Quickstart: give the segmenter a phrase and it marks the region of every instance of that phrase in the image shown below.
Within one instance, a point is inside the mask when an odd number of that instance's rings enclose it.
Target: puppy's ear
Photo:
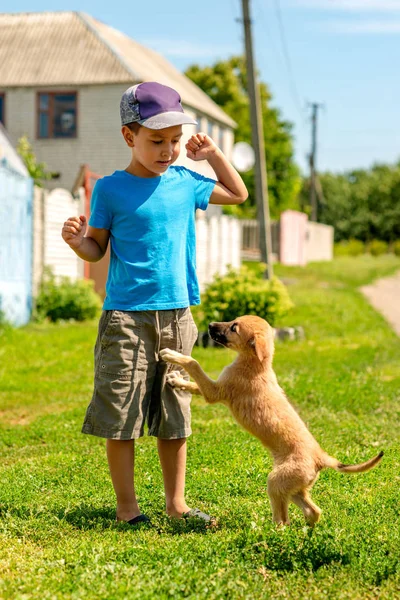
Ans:
[[[266,340],[264,336],[255,335],[249,342],[249,344],[254,350],[257,357],[261,363],[268,358],[268,349]]]

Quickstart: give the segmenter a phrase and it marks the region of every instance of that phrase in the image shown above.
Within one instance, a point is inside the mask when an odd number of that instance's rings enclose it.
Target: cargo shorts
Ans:
[[[186,391],[175,389],[166,383],[166,375],[170,370],[179,370],[185,379],[189,379],[187,373],[181,368],[162,361],[159,355],[161,349],[169,348],[184,354],[190,355],[198,335],[197,329],[189,308],[173,310],[147,311],[131,311],[111,310],[103,311],[99,323],[97,339],[94,352],[95,358],[94,390],[92,399],[87,409],[82,431],[84,433],[110,439],[127,440],[138,438],[144,435],[145,422],[148,426],[148,435],[154,436],[164,439],[175,439],[188,437],[191,433],[191,413],[190,409],[191,395]]]

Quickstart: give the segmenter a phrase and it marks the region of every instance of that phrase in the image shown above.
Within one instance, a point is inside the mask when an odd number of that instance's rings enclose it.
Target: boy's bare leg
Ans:
[[[166,500],[166,509],[168,516],[182,518],[182,513],[188,512],[190,509],[186,503],[184,495],[185,491],[186,457],[187,447],[185,438],[169,440],[158,438],[158,451],[163,474],[164,485]]]
[[[117,520],[128,521],[141,514],[137,501],[134,486],[134,440],[126,440],[128,441],[108,439],[106,445],[108,462],[112,481],[117,501]]]

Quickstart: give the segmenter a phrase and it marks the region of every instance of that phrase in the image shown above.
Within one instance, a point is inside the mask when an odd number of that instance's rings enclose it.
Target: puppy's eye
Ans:
[[[230,328],[232,332],[236,332],[237,324],[235,323],[230,327],[232,328]]]

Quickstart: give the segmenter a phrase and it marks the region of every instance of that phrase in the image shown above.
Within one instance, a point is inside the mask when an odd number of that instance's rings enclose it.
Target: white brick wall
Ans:
[[[49,171],[60,172],[61,176],[58,180],[46,183],[46,187],[71,189],[81,165],[88,164],[91,170],[101,175],[107,175],[118,169],[124,169],[130,162],[130,150],[126,145],[120,132],[119,103],[122,94],[128,86],[124,85],[87,86],[79,87],[65,86],[39,89],[25,88],[6,90],[6,128],[14,145],[23,134],[28,136],[38,160],[47,164]],[[37,92],[54,91],[78,91],[78,134],[76,139],[56,139],[42,140],[36,138],[36,129],[37,117],[36,112]],[[213,176],[212,170],[205,161],[196,163],[187,159],[183,142],[180,157],[176,164],[182,164],[207,176]],[[233,140],[233,132],[224,126],[224,139],[225,153],[230,156]],[[184,139],[188,139],[190,135],[196,131],[196,126],[184,125]],[[203,116],[201,122],[202,130],[207,132],[207,118]],[[185,106],[185,112],[196,118],[196,113]],[[218,144],[218,128],[215,123],[214,130],[215,140]]]

